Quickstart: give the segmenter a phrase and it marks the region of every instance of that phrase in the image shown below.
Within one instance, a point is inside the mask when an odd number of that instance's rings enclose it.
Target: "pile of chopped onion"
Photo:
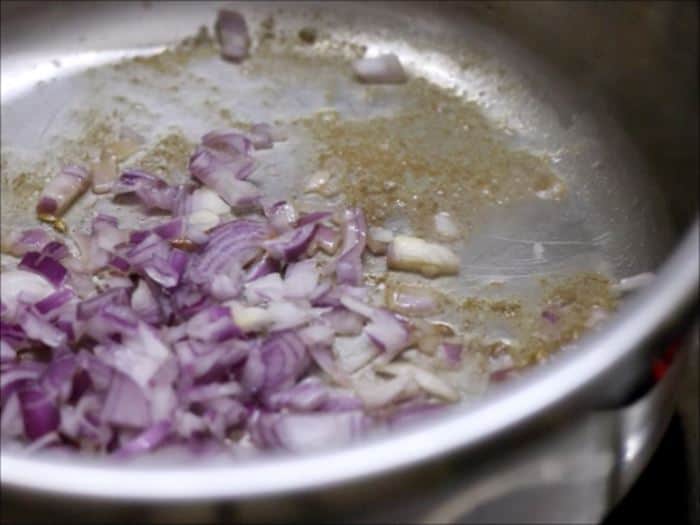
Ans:
[[[159,220],[145,229],[122,229],[116,217],[96,213],[89,232],[71,232],[64,238],[56,238],[37,228],[8,236],[4,250],[19,258],[16,268],[2,273],[2,435],[46,447],[66,447],[129,456],[168,445],[224,448],[249,443],[260,449],[279,448],[295,451],[351,440],[367,431],[460,398],[455,386],[444,382],[432,368],[460,369],[461,346],[416,324],[409,316],[434,311],[434,295],[408,287],[397,290],[384,305],[363,282],[363,260],[370,242],[376,253],[389,253],[390,265],[430,275],[455,272],[455,256],[446,248],[374,228],[369,236],[362,209],[300,214],[290,201],[269,202],[248,178],[255,168],[254,150],[271,147],[281,137],[269,126],[257,125],[248,133],[224,129],[206,134],[190,159],[191,182],[174,187],[153,174],[133,169],[122,171],[104,198],[129,195],[136,211],[161,214]],[[68,167],[60,172],[40,197],[39,212],[61,213],[90,185],[92,173],[81,167]],[[417,350],[429,348],[422,367],[401,357]]]
[[[127,457],[172,446],[198,451],[248,447],[297,451],[347,442],[373,429],[386,428],[431,412],[457,400],[468,387],[470,365],[455,334],[420,318],[439,309],[439,296],[424,288],[400,287],[383,299],[365,284],[363,263],[371,255],[384,258],[388,268],[434,277],[458,272],[458,259],[449,248],[367,225],[361,208],[301,213],[290,201],[270,201],[249,178],[257,166],[255,151],[271,148],[286,136],[273,126],[261,123],[244,132],[227,128],[206,133],[189,160],[190,181],[176,186],[140,169],[117,170],[118,153],[108,151],[92,166],[65,166],[45,188],[37,204],[37,216],[65,235],[50,234],[42,228],[13,232],[3,238],[3,250],[19,261],[3,270],[0,337],[1,403],[1,437],[25,443],[33,449],[59,447]],[[117,217],[96,212],[87,231],[70,230],[61,219],[70,206],[90,189],[105,199],[120,199],[142,214],[148,227],[122,228]],[[217,25],[223,57],[237,62],[247,56],[250,40],[245,22],[236,12],[221,11]],[[356,63],[357,74],[366,81],[397,82],[405,80],[399,62],[393,55]]]

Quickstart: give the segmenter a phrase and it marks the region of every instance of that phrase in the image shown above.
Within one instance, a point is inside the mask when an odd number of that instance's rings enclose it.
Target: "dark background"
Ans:
[[[700,475],[699,400],[700,396],[699,363],[700,351],[697,346],[691,352],[679,394],[678,408],[658,449],[647,467],[629,493],[610,515],[603,525],[619,525],[631,523],[700,524]]]

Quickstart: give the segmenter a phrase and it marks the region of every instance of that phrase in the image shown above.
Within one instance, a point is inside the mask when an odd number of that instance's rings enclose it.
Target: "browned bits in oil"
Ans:
[[[504,205],[529,196],[558,182],[547,161],[528,152],[509,148],[475,105],[419,79],[414,79],[400,89],[406,89],[403,109],[395,115],[364,120],[349,120],[324,113],[318,114],[304,122],[320,145],[318,161],[322,169],[338,172],[342,179],[342,190],[349,203],[363,207],[371,223],[381,223],[389,218],[406,217],[418,233],[425,233],[434,213],[447,210],[465,229],[485,206]]]
[[[591,273],[581,273],[549,288],[538,315],[531,321],[528,331],[529,336],[524,345],[524,350],[518,362],[525,364],[535,364],[543,360],[563,346],[574,342],[588,329],[587,322],[596,308],[606,311],[613,311],[617,304],[610,288],[610,282],[602,275]],[[545,309],[551,309],[558,318],[556,323],[549,322],[541,314]]]
[[[315,29],[308,27],[301,28],[298,33],[298,36],[301,41],[307,44],[312,44],[316,42],[317,37],[317,33]]]
[[[515,336],[515,342],[511,344],[500,341],[485,341],[478,338],[471,340],[469,344],[470,350],[486,356],[496,356],[509,353],[516,367],[528,367],[545,360],[560,348],[575,342],[589,327],[587,323],[597,308],[610,313],[616,308],[616,300],[611,291],[609,279],[599,274],[587,272],[581,272],[566,278],[553,278],[542,282],[544,294],[539,304],[526,305],[510,300],[491,300],[470,297],[463,300],[459,307],[463,315],[463,328],[468,331],[495,320],[511,327]],[[556,323],[546,319],[543,313],[546,309],[556,317]]]
[[[20,172],[17,176],[13,177],[10,184],[13,195],[17,198],[24,199],[28,198],[34,195],[35,193],[40,192],[43,187],[43,180],[35,174],[27,172]]]
[[[520,315],[523,309],[522,305],[519,301],[509,300],[488,300],[479,298],[469,297],[462,301],[461,308],[467,312],[472,311],[472,312],[487,311],[500,316],[506,319],[512,319]]]
[[[233,115],[229,109],[224,108],[219,110],[219,116],[224,120],[228,121],[232,121],[233,119]]]
[[[154,146],[147,150],[142,158],[138,161],[138,165],[145,170],[162,176],[166,178],[171,177],[177,174],[182,174],[187,172],[189,158],[194,150],[194,144],[190,143],[179,130],[168,134],[159,140]]]
[[[275,21],[274,16],[271,15],[264,18],[260,24],[260,32],[259,39],[262,41],[275,39]]]

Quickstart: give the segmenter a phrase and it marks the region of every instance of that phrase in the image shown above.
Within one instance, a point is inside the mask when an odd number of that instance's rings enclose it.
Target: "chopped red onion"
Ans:
[[[364,327],[364,320],[360,315],[341,307],[335,307],[330,311],[323,314],[322,317],[332,328],[335,333],[339,335],[359,335]]]
[[[137,332],[139,320],[135,313],[127,306],[112,304],[107,304],[86,321],[84,327],[84,333],[97,341],[104,342],[108,342],[117,337],[127,334],[133,337]]]
[[[258,123],[251,126],[249,137],[253,145],[256,150],[263,149],[268,149],[272,147],[275,142],[281,142],[286,141],[287,137],[283,130],[276,126],[266,123]]]
[[[447,364],[450,366],[455,366],[459,365],[462,359],[462,355],[463,349],[462,345],[458,344],[450,343],[443,343],[438,347],[439,353]]]
[[[392,310],[405,315],[418,315],[423,316],[436,314],[440,309],[439,298],[436,292],[430,289],[424,287],[401,284],[395,287],[391,287],[387,288],[387,306]]]
[[[419,421],[423,422],[430,417],[440,413],[446,408],[446,404],[432,402],[428,402],[421,400],[411,400],[402,404],[398,405],[389,418],[388,422],[391,428],[401,428]]]
[[[299,227],[311,224],[315,224],[330,218],[332,217],[332,213],[327,211],[317,211],[319,212],[305,213],[301,215],[297,222],[297,226]]]
[[[306,370],[310,362],[305,346],[300,338],[291,330],[274,334],[268,337],[261,346],[253,349],[246,362],[243,378],[243,385],[250,393],[269,393],[291,387],[294,383]]]
[[[214,383],[193,388],[186,394],[186,397],[189,402],[204,402],[224,397],[237,397],[241,395],[243,391],[240,385],[236,382],[229,382],[227,383]]]
[[[274,230],[280,233],[287,231],[293,228],[297,221],[297,215],[293,206],[285,201],[279,201],[264,209],[265,214]]]
[[[504,382],[517,376],[519,371],[516,367],[508,367],[502,369],[491,372],[490,377],[490,382],[497,383]]]
[[[196,255],[190,258],[188,273],[189,278],[196,282],[209,282],[212,275],[226,272],[233,262],[243,267],[253,260],[260,253],[262,242],[270,234],[266,223],[244,219],[240,219],[225,223],[217,227],[210,233],[210,237],[204,249]]]
[[[43,390],[36,384],[30,384],[20,389],[17,393],[20,405],[22,417],[24,424],[24,431],[26,436],[29,440],[33,441],[57,429],[60,422],[60,415],[58,410]]]
[[[58,348],[66,343],[67,337],[64,332],[32,310],[26,309],[21,312],[18,316],[18,322],[27,336],[29,338],[40,342],[51,348]]]
[[[103,421],[119,426],[134,428],[144,428],[150,424],[150,408],[148,400],[142,389],[128,376],[122,373],[113,373],[110,385],[100,416]]]
[[[195,213],[201,211],[207,211],[219,215],[230,212],[230,206],[221,199],[215,191],[205,187],[200,187],[194,191],[190,197],[189,208],[189,213]]]
[[[329,396],[329,389],[323,382],[316,378],[310,377],[300,382],[290,389],[276,392],[270,395],[266,401],[267,406],[272,410],[277,410],[288,409],[303,412],[314,410],[318,408],[326,401]]]
[[[298,331],[299,336],[307,347],[318,346],[326,346],[330,347],[333,343],[335,338],[335,333],[333,329],[325,323],[312,323]]]
[[[179,207],[189,194],[190,188],[184,185],[180,186],[170,186],[163,180],[156,176],[146,172],[138,170],[130,170],[121,174],[117,181],[113,186],[112,191],[115,195],[128,194],[132,193],[137,196],[142,203],[149,209],[156,209],[174,212]]]
[[[158,336],[153,329],[144,323],[140,323],[135,332],[127,331],[122,335],[123,343],[117,343],[107,342],[94,348],[95,353],[104,363],[128,376],[144,389],[148,387],[150,381],[171,356],[171,350]]]
[[[241,330],[234,323],[229,309],[222,306],[212,306],[198,313],[187,322],[187,335],[191,338],[206,342],[219,343],[231,338],[242,336]]]
[[[0,432],[3,438],[20,439],[24,436],[24,428],[19,400],[17,395],[14,392],[3,405],[3,409],[0,415]]]
[[[134,197],[143,204],[141,211],[159,210],[170,215],[160,220],[152,212],[139,229],[127,230],[113,216],[97,213],[90,234],[71,233],[81,255],[73,256],[65,243],[54,241],[41,230],[12,234],[2,249],[23,256],[17,270],[2,272],[1,367],[2,435],[34,442],[34,448],[60,443],[124,457],[172,444],[199,451],[202,443],[228,444],[238,433],[247,433],[257,447],[299,450],[348,441],[380,423],[366,416],[365,408],[388,410],[405,399],[435,398],[453,402],[455,393],[437,376],[405,362],[413,354],[391,361],[416,340],[408,323],[393,312],[370,303],[370,289],[362,285],[364,249],[380,254],[390,243],[389,265],[415,268],[425,274],[425,265],[436,265],[444,275],[445,255],[416,250],[416,239],[395,237],[387,230],[367,227],[362,209],[298,213],[287,200],[263,200],[257,186],[245,180],[255,168],[254,152],[285,138],[275,126],[256,123],[248,133],[223,129],[205,134],[189,162],[190,175],[201,182],[172,186],[157,176],[134,168],[123,172],[110,187],[113,198]],[[404,288],[389,297],[389,306],[405,314],[424,315],[433,310],[438,298]],[[455,348],[442,336],[433,343],[446,363],[443,372],[456,365]],[[67,188],[61,202],[75,199],[67,181],[83,173],[69,168],[59,181]],[[246,218],[225,220],[233,207]],[[396,378],[385,382],[372,371],[377,369]],[[330,388],[328,380],[358,393]],[[58,201],[50,209],[64,211]],[[95,180],[97,190],[108,182]]]
[[[132,309],[141,319],[150,324],[158,324],[163,318],[162,312],[151,285],[145,280],[140,280],[138,283],[131,296],[130,303]]]
[[[406,348],[410,342],[409,332],[406,323],[390,311],[379,308],[375,308],[367,305],[349,296],[342,296],[341,303],[350,310],[370,319],[371,321],[365,328],[365,333],[380,350],[385,353],[386,360],[390,360],[402,350]]]
[[[389,406],[405,399],[415,388],[415,384],[412,378],[406,375],[399,375],[395,377],[387,380],[380,380],[376,377],[356,377],[353,383],[353,388],[357,394],[368,408],[379,408],[385,406]]]
[[[150,261],[143,265],[145,274],[158,284],[165,288],[172,288],[178,285],[179,281],[185,270],[188,260],[187,256],[181,251],[173,249],[168,253],[167,257],[163,257],[157,254],[153,255]]]
[[[320,276],[314,260],[306,260],[300,262],[289,264],[286,270],[284,279],[286,288],[285,297],[293,299],[304,299],[310,297],[317,287]]]
[[[47,255],[43,255],[37,252],[27,252],[22,258],[17,267],[23,269],[39,274],[43,277],[55,287],[61,286],[64,282],[68,273],[65,267],[53,258]]]
[[[69,288],[64,288],[59,290],[39,301],[34,305],[38,313],[42,315],[48,314],[50,312],[60,308],[72,300],[76,298],[76,294]]]
[[[293,260],[299,257],[308,247],[316,231],[316,224],[307,224],[285,233],[276,238],[264,242],[263,245],[268,254],[277,260],[286,261]]]
[[[45,365],[38,363],[37,362],[24,362],[4,364],[0,376],[0,402],[3,406],[7,402],[11,395],[15,393],[21,388],[27,385],[33,384],[38,379],[45,369]]]
[[[36,302],[50,295],[55,291],[55,287],[42,274],[21,270],[14,270],[0,272],[0,294],[3,304],[7,310],[6,314],[11,317],[15,315],[18,304],[18,299],[20,295],[28,302]]]
[[[249,421],[249,430],[254,443],[263,448],[277,448],[297,452],[307,451],[335,445],[347,444],[365,433],[372,424],[370,419],[360,411],[346,411],[348,412],[309,414],[291,414],[255,412]]]
[[[115,454],[121,457],[127,457],[131,455],[151,451],[161,444],[165,440],[172,429],[172,423],[169,421],[161,421],[151,426],[136,437],[122,446]]]
[[[17,355],[15,350],[5,338],[1,338],[0,341],[0,362],[14,361]]]
[[[219,10],[215,26],[216,32],[220,47],[221,56],[225,59],[235,62],[239,62],[247,57],[250,44],[250,38],[246,22],[242,15],[235,11],[226,9]]]
[[[247,181],[235,177],[233,173],[226,168],[219,168],[215,170],[198,177],[204,184],[213,190],[226,202],[233,207],[252,207],[257,205],[262,194],[258,188],[253,184]]]
[[[253,145],[250,139],[236,130],[230,129],[209,132],[203,136],[201,141],[203,146],[217,150],[227,154],[232,158],[240,156],[247,156],[251,151]]]
[[[39,202],[36,210],[38,215],[45,215],[53,217],[60,217],[75,200],[90,186],[91,174],[83,168],[78,166],[67,166],[46,185],[39,198]]]
[[[363,212],[359,209],[352,209],[345,212],[343,234],[343,244],[341,253],[336,262],[336,274],[338,282],[356,286],[361,283],[362,275],[362,254],[366,243],[367,229]]]
[[[317,230],[315,239],[319,248],[325,253],[329,255],[332,255],[336,253],[340,244],[340,236],[338,230],[320,223]]]
[[[269,274],[279,272],[280,266],[279,261],[267,255],[266,254],[250,267],[246,276],[245,281],[251,281],[256,280]]]
[[[105,306],[110,304],[117,305],[129,305],[129,299],[127,288],[115,288],[106,291],[91,298],[82,301],[77,308],[77,316],[79,320],[87,320],[93,317]]]
[[[3,239],[3,251],[15,256],[20,257],[30,251],[39,252],[52,240],[49,234],[40,228],[34,228],[22,231],[11,231],[8,235],[7,240]]]
[[[245,180],[251,175],[256,167],[256,161],[250,156],[236,153],[232,146],[229,146],[229,153],[202,146],[200,146],[190,158],[189,168],[191,175],[216,191],[222,198],[226,190],[224,185],[226,181],[232,178],[238,180]]]
[[[352,373],[360,369],[374,359],[378,353],[378,349],[372,342],[366,334],[362,334],[356,337],[337,337],[333,345],[333,350],[338,362],[338,364],[343,371],[348,373]]]

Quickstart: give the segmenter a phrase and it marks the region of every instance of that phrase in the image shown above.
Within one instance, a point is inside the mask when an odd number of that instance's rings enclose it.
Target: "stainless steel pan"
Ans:
[[[659,271],[653,285],[624,303],[613,319],[574,350],[454,413],[399,434],[311,455],[214,464],[180,460],[119,466],[92,458],[31,457],[10,449],[2,451],[2,484],[15,501],[41,501],[45,510],[79,508],[101,520],[149,519],[154,521],[275,520],[327,517],[346,520],[398,519],[424,521],[598,520],[626,491],[647,460],[667,422],[683,350],[664,380],[649,388],[649,364],[684,327],[698,299],[697,146],[697,5],[690,3],[485,2],[413,3],[236,3],[254,29],[255,45],[263,49],[267,38],[294,48],[297,61],[270,53],[241,69],[204,59],[133,63],[113,69],[112,64],[127,57],[155,55],[212,22],[219,3],[89,3],[9,2],[2,6],[2,126],[3,176],[16,180],[28,165],[35,182],[39,165],[75,155],[76,138],[116,110],[117,118],[156,134],[169,126],[186,130],[189,140],[234,118],[246,121],[304,119],[332,105],[347,119],[392,114],[413,101],[396,91],[359,91],[333,57],[350,57],[365,45],[369,52],[396,51],[413,75],[475,103],[507,146],[548,156],[567,190],[559,200],[517,201],[500,211],[468,218],[472,229],[465,254],[467,276],[461,284],[471,290],[496,277],[511,286],[564,269],[601,269],[616,278],[644,271]],[[314,140],[303,135],[261,169],[274,180],[271,191],[287,191],[296,181],[278,175],[312,169]],[[2,227],[30,222],[31,184],[7,185],[2,197]],[[551,251],[551,257],[537,263],[527,257],[536,241]],[[296,37],[302,27],[316,27],[319,37],[311,47]],[[425,141],[441,141],[428,127]]]

